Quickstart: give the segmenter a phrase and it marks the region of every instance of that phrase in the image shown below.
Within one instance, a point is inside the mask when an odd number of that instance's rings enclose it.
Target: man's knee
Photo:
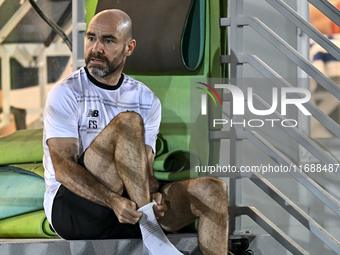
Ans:
[[[140,114],[137,113],[133,111],[125,111],[127,112],[122,112],[117,115],[117,118],[122,121],[143,124],[143,120]]]
[[[204,201],[202,200],[207,200],[216,202],[220,201],[221,202],[226,202],[228,198],[228,189],[226,183],[222,180],[217,178],[205,177],[201,177],[203,178],[199,178],[195,179],[195,186],[192,193],[194,193],[198,199],[202,201],[203,202],[207,202],[209,201]]]
[[[122,112],[117,115],[109,124],[106,128],[113,128],[117,129],[117,128],[122,131],[125,131],[130,132],[131,128],[133,130],[137,129],[144,128],[144,125],[142,117],[137,113],[132,111],[125,111],[127,112]]]
[[[217,178],[203,178],[203,182],[201,185],[204,187],[206,187],[208,193],[212,196],[222,197],[226,197],[228,191],[226,183],[222,180]]]
[[[201,177],[203,178],[191,179],[188,188],[188,193],[191,203],[192,201],[191,207],[192,213],[197,217],[211,213],[216,214],[227,214],[228,203],[227,186],[225,182],[221,180],[216,178],[206,177]]]

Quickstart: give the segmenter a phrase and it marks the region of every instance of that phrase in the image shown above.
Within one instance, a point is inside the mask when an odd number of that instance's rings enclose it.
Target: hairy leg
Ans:
[[[139,222],[143,240],[143,250],[148,254],[180,255],[181,254],[170,242],[157,222],[153,209],[153,205],[150,201],[149,173],[144,134],[144,126],[142,118],[137,114],[133,112],[125,112],[116,116],[94,141],[86,151],[84,158],[84,163],[89,170],[100,182],[113,191],[120,195],[123,191],[125,187],[132,201],[136,203],[138,210],[141,215]],[[127,215],[120,217],[126,222]]]
[[[179,229],[199,218],[198,235],[199,247],[203,254],[219,255],[228,254],[228,240],[229,236],[228,227],[228,201],[226,184],[222,180],[205,177],[203,178],[192,179],[184,181],[171,183],[163,187],[161,191],[164,199],[168,207],[168,211],[166,212],[164,217],[159,220],[159,222],[163,228],[169,231],[174,231]]]
[[[147,166],[147,159],[144,140],[144,127],[142,117],[134,112],[126,112],[118,114],[97,137],[85,152],[84,161],[86,167],[95,177],[99,181],[111,190],[121,195],[125,187],[132,201],[136,203],[138,208],[150,202],[149,185],[149,176]]]

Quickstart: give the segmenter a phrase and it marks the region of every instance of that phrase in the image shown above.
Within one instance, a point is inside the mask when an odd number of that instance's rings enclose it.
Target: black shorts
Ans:
[[[120,223],[113,210],[107,207],[88,200],[79,196],[68,190],[65,186],[61,185],[54,199],[52,210],[52,223],[55,231],[63,238],[69,240],[100,239],[113,239],[136,238],[142,238],[138,222],[134,225]],[[79,159],[79,164],[85,167],[83,161],[83,154]],[[128,198],[127,192],[124,192],[123,196]]]

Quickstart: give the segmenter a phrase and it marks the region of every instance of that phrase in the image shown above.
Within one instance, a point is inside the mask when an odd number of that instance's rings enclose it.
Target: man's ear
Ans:
[[[136,40],[134,39],[129,39],[126,46],[127,48],[126,52],[126,56],[130,56],[133,52],[135,47],[136,47]]]

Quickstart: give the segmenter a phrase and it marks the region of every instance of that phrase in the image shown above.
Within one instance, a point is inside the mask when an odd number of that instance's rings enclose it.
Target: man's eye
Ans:
[[[108,40],[104,41],[108,44],[110,44],[114,42],[111,40]]]
[[[95,41],[95,38],[93,37],[88,37],[88,40],[91,41]]]

